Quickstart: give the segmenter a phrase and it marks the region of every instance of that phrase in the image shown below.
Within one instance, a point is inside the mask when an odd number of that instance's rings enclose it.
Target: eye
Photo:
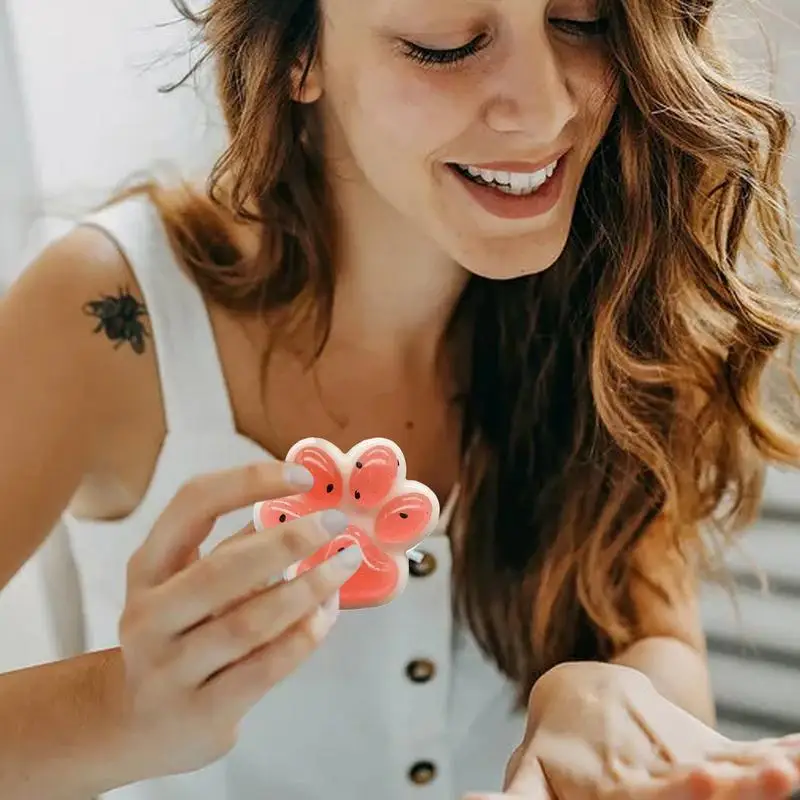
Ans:
[[[550,24],[566,34],[579,38],[596,38],[605,36],[608,31],[609,23],[608,18],[601,18],[593,20],[575,20],[551,17],[549,20]]]
[[[404,55],[408,58],[426,67],[451,66],[458,64],[480,53],[490,42],[489,34],[480,34],[467,43],[457,48],[445,49],[432,49],[404,40],[402,44]]]

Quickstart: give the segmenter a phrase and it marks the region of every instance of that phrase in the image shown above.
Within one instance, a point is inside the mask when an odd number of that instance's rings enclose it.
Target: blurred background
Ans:
[[[67,230],[73,220],[131,174],[148,167],[183,175],[203,174],[225,140],[208,79],[202,78],[169,95],[160,93],[158,88],[179,78],[190,67],[188,27],[177,24],[169,0],[137,0],[130,2],[99,0],[0,0],[0,292],[43,244]],[[762,517],[728,561],[740,585],[737,609],[723,590],[709,585],[704,591],[703,607],[721,730],[746,739],[800,730],[800,474],[771,472]],[[64,539],[57,529],[39,554],[0,595],[0,671],[53,659],[63,650],[53,630],[79,624],[78,611],[58,601],[64,582],[70,580]],[[800,111],[800,1],[770,0],[768,8],[733,0],[724,4],[720,21],[749,79]],[[800,198],[800,174],[793,160],[788,171],[793,195]],[[762,590],[752,565],[761,567],[770,579],[769,591]]]

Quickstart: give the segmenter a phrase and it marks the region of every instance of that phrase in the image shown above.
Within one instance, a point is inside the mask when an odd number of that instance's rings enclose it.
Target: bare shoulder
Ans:
[[[88,225],[78,227],[46,248],[28,267],[0,302],[0,347],[6,346],[3,362],[60,366],[99,393],[98,397],[108,398],[115,388],[107,378],[113,376],[126,384],[125,376],[146,372],[153,355],[147,309],[139,286],[125,258],[111,239],[99,229]],[[30,380],[35,377],[26,369]]]
[[[36,295],[40,300],[48,301],[54,311],[59,308],[67,309],[67,304],[59,301],[66,298],[74,299],[85,298],[88,292],[108,291],[123,285],[130,285],[138,292],[139,288],[125,259],[116,245],[103,231],[91,225],[82,225],[74,228],[71,232],[47,246],[26,269],[14,285],[9,295],[13,299],[17,294]]]

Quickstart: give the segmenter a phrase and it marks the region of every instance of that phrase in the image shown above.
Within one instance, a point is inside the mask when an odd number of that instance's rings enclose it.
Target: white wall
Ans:
[[[38,201],[33,164],[27,141],[26,123],[22,109],[22,99],[12,44],[12,35],[4,0],[0,0],[0,107],[3,112],[3,122],[0,126],[0,151],[3,155],[2,171],[0,182],[0,275],[16,266],[23,243],[23,232],[34,218]]]
[[[106,196],[107,192],[135,172],[161,164],[178,164],[185,171],[203,171],[223,138],[208,79],[201,87],[196,82],[165,96],[157,89],[181,77],[192,62],[186,54],[190,30],[185,24],[173,24],[178,17],[168,0],[136,0],[132,2],[108,2],[104,0],[71,0],[65,3],[48,0],[5,0],[16,43],[17,68],[24,101],[35,173],[48,214],[73,215]]]
[[[0,154],[0,288],[25,264],[20,252],[37,248],[40,242],[62,232],[70,224],[48,216],[43,227],[30,228],[37,211],[71,217],[105,197],[106,193],[133,172],[161,164],[176,164],[185,175],[206,169],[224,138],[208,85],[191,85],[165,96],[157,88],[181,77],[191,62],[180,53],[187,48],[189,29],[184,25],[164,25],[177,17],[168,0],[69,0],[0,0]],[[63,542],[56,535],[0,596],[0,672],[53,658],[58,650],[50,632],[42,591],[43,575],[52,575],[61,563]]]

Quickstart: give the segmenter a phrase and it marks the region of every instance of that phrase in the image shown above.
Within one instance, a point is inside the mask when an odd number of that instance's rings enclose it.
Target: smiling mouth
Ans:
[[[480,186],[490,187],[504,194],[521,197],[535,194],[550,181],[557,169],[560,159],[556,159],[550,164],[534,172],[515,172],[485,169],[466,164],[451,163],[447,166],[467,180]]]

